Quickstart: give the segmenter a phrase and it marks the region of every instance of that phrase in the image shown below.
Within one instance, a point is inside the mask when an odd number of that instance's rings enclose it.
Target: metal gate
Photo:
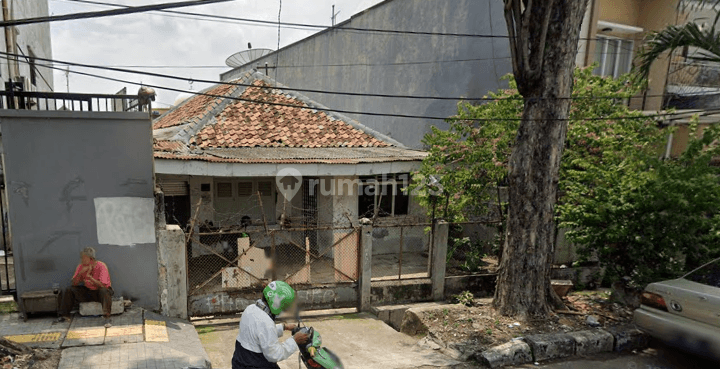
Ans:
[[[0,240],[2,244],[0,248],[0,294],[4,295],[9,294],[16,294],[15,276],[14,269],[14,262],[12,254],[12,250],[9,244],[7,229],[7,220],[4,203],[4,184],[0,184],[0,211],[0,225],[2,233]]]
[[[356,228],[316,227],[269,229],[258,227],[246,231],[191,233],[188,238],[188,283],[189,309],[190,315],[202,315],[210,313],[232,313],[245,307],[238,305],[210,308],[194,309],[192,301],[200,299],[209,300],[228,300],[232,296],[243,296],[248,299],[257,298],[259,292],[270,280],[280,280],[288,282],[298,291],[301,299],[308,294],[302,292],[320,288],[328,291],[336,287],[356,289],[359,276],[360,231]],[[351,298],[347,301],[336,303],[335,307],[347,307],[356,306],[356,301]],[[305,301],[306,307],[312,307],[313,301]]]

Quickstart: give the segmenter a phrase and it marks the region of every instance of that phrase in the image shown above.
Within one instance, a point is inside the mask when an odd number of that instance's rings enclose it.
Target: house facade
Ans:
[[[346,116],[327,111],[325,107],[301,95],[284,91],[282,86],[259,72],[247,72],[232,85],[217,85],[185,101],[154,121],[156,183],[165,196],[166,221],[197,233],[224,231],[251,231],[289,228],[354,227],[363,218],[371,218],[379,222],[416,222],[425,218],[426,213],[408,190],[411,181],[410,173],[418,169],[426,153],[410,149]],[[219,253],[232,245],[234,241],[215,240],[211,246]],[[198,245],[193,245],[193,254],[212,252]]]
[[[658,31],[670,25],[680,24],[688,18],[678,7],[678,0],[590,0],[582,25],[576,65],[582,67],[598,64],[594,73],[604,76],[618,77],[629,72],[646,36],[653,31]],[[631,109],[651,111],[663,110],[667,105],[666,89],[674,76],[670,71],[670,58],[663,58],[653,63],[648,80],[648,88],[643,94],[630,100]]]

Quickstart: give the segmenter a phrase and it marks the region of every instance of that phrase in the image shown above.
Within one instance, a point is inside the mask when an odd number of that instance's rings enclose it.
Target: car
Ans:
[[[634,319],[637,326],[652,337],[661,341],[673,347],[720,361],[720,257],[692,271],[681,278],[648,284],[641,296],[641,305],[634,313]]]

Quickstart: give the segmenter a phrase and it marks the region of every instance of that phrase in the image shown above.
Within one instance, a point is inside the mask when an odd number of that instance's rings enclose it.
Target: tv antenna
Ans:
[[[337,15],[341,12],[340,11],[336,12],[335,11],[335,6],[333,3],[332,8],[332,17],[331,15],[332,26],[335,26],[336,24]]]

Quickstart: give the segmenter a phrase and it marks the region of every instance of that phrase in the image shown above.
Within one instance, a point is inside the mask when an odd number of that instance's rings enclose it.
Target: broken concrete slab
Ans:
[[[520,340],[514,340],[509,342],[489,349],[480,353],[475,356],[478,361],[492,368],[498,368],[506,366],[514,366],[532,362],[533,358],[530,346],[527,343]]]
[[[79,312],[81,316],[99,316],[103,315],[102,306],[99,302],[84,302],[79,304]],[[111,310],[111,315],[117,315],[123,313],[125,309],[125,306],[123,297],[114,297],[112,301]]]
[[[429,303],[407,304],[397,305],[375,306],[371,308],[371,312],[383,321],[395,329],[401,331],[402,324],[406,313],[409,309],[413,309],[417,312],[441,309],[453,309],[460,306],[437,302],[433,302]],[[413,335],[416,333],[407,333]]]
[[[614,351],[619,352],[626,352],[634,350],[643,349],[647,347],[649,343],[649,336],[633,326],[620,326],[608,328],[607,331],[614,336]]]
[[[576,348],[575,355],[582,356],[591,355],[603,352],[609,352],[613,351],[614,343],[614,336],[608,332],[601,329],[597,329],[595,330],[589,330],[567,333],[576,341]]]
[[[570,280],[551,280],[551,285],[556,294],[560,297],[565,297],[573,287],[573,282]]]
[[[575,355],[575,347],[576,343],[574,338],[568,334],[560,333],[555,333],[553,334],[543,334],[526,336],[524,339],[528,344],[532,350],[535,361],[540,361],[567,357]]]
[[[425,312],[432,311],[445,310],[466,309],[464,305],[457,304],[435,303],[426,303],[420,304],[408,305],[408,307],[405,311],[400,326],[400,332],[413,336],[425,334],[429,331],[422,321],[422,317]],[[395,318],[397,322],[397,316],[391,315],[391,319]]]
[[[427,326],[423,323],[419,312],[414,311],[411,309],[409,309],[405,312],[400,329],[400,332],[412,336],[423,335],[427,334],[429,330]]]

